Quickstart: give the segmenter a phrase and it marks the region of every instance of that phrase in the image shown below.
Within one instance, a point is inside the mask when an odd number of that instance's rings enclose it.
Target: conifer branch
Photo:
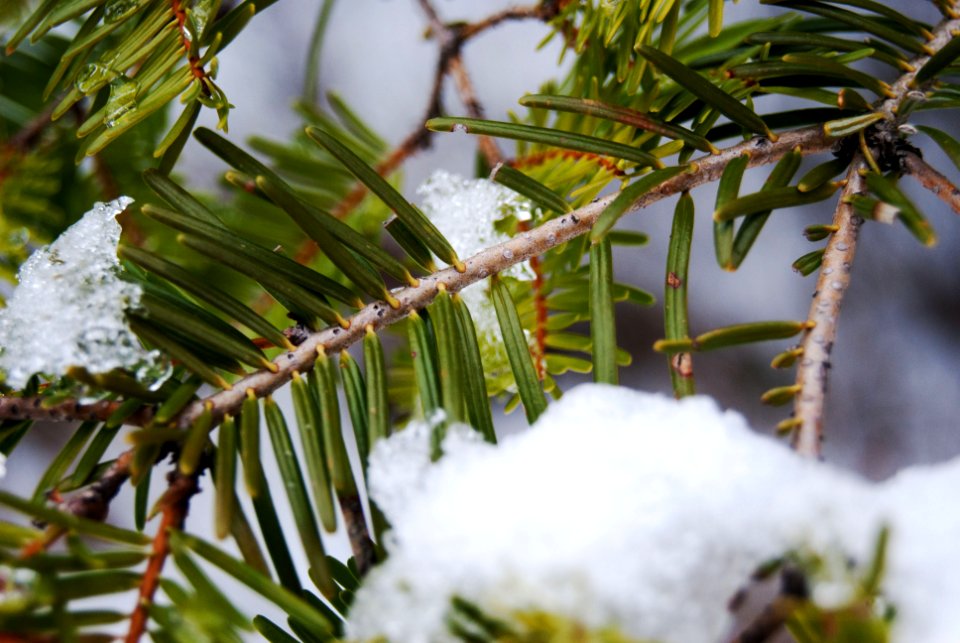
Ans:
[[[614,199],[613,195],[595,201],[566,215],[546,222],[505,242],[488,248],[465,260],[466,270],[461,274],[451,267],[420,279],[419,286],[400,288],[392,292],[400,304],[395,309],[380,300],[369,304],[348,319],[350,328],[329,328],[310,334],[296,349],[275,359],[276,372],[258,371],[235,383],[231,389],[222,391],[187,407],[177,420],[179,426],[188,427],[209,401],[215,423],[225,415],[237,413],[250,388],[257,397],[264,397],[288,382],[294,371],[307,372],[312,369],[319,346],[329,355],[340,351],[363,339],[367,325],[377,331],[424,307],[434,299],[441,283],[453,293],[516,264],[541,254],[589,231],[603,211]],[[636,201],[631,209],[641,209],[675,194],[718,180],[727,162],[743,154],[749,155],[751,168],[776,162],[787,152],[799,147],[804,155],[830,150],[835,141],[824,134],[821,127],[814,126],[782,133],[776,143],[764,138],[755,138],[723,150],[718,154],[704,156],[690,164],[690,170],[665,181]]]
[[[838,229],[831,236],[824,253],[816,287],[808,318],[815,326],[805,332],[801,345],[803,352],[798,368],[796,382],[800,388],[794,400],[794,447],[799,453],[808,457],[819,457],[822,438],[823,418],[831,351],[836,337],[838,320],[843,297],[850,281],[850,272],[857,242],[859,228],[863,221],[846,200],[865,191],[863,172],[867,172],[867,163],[859,152],[848,170],[847,180],[834,216],[833,224]],[[916,75],[927,60],[953,39],[953,35],[960,27],[960,20],[952,19],[941,22],[936,28],[927,46],[927,53],[910,61],[910,70],[899,77],[891,86],[892,96],[880,102],[877,108],[888,119],[880,124],[894,129],[900,120],[899,109],[915,86]],[[909,160],[911,153],[907,152],[905,157]]]
[[[237,414],[249,388],[260,399],[290,381],[293,371],[305,373],[313,367],[318,347],[322,346],[327,354],[338,352],[361,340],[368,324],[376,331],[405,317],[412,311],[423,308],[434,299],[440,282],[452,293],[516,264],[543,253],[589,231],[601,213],[615,199],[613,195],[595,201],[562,217],[548,221],[538,227],[478,253],[466,261],[467,270],[461,274],[451,267],[421,279],[419,286],[396,289],[394,294],[401,304],[395,309],[380,301],[369,304],[349,318],[349,329],[329,328],[310,334],[296,349],[275,359],[276,371],[259,371],[243,378],[232,387],[188,406],[178,419],[178,426],[185,428],[203,411],[206,401],[211,401],[214,422],[219,422],[225,414]],[[631,209],[638,210],[678,193],[718,180],[727,162],[746,153],[750,158],[749,167],[773,164],[786,153],[798,147],[803,154],[821,153],[832,148],[836,141],[824,134],[822,127],[814,126],[781,133],[776,143],[764,138],[755,138],[730,147],[717,154],[704,156],[692,162],[689,170],[663,182],[635,202]],[[33,399],[0,397],[0,420],[39,418],[61,421],[72,421],[85,418],[106,419],[114,407],[100,403],[85,406],[77,401],[67,401],[45,410]],[[144,410],[135,415],[131,423],[148,418],[149,411]]]

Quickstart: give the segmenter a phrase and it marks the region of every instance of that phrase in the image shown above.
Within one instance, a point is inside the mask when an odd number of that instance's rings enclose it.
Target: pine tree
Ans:
[[[34,519],[33,526],[0,521],[0,640],[110,640],[105,630],[120,622],[128,640],[234,640],[254,629],[271,641],[338,639],[353,596],[384,557],[385,516],[364,501],[369,457],[377,444],[411,421],[428,423],[432,460],[444,458],[444,436],[464,423],[495,444],[491,405],[520,406],[531,425],[562,393],[557,378],[569,371],[592,373],[594,382],[615,385],[632,356],[617,345],[615,303],[663,304],[663,338],[654,345],[677,398],[693,395],[696,354],[756,342],[797,340],[773,359],[773,367],[797,370],[794,382],[762,393],[763,403],[794,405],[777,429],[804,457],[819,458],[827,373],[861,225],[892,222],[930,247],[937,235],[899,182],[912,179],[960,214],[960,190],[921,153],[935,145],[960,168],[960,143],[940,129],[910,123],[921,111],[943,114],[959,104],[960,7],[952,0],[915,3],[918,16],[935,6],[940,20],[933,25],[872,0],[760,0],[778,9],[769,17],[725,24],[723,0],[548,0],[491,14],[478,22],[444,22],[430,0],[419,0],[438,59],[422,124],[393,149],[336,94],[318,98],[316,69],[333,0],[319,2],[305,88],[295,107],[304,127],[288,141],[228,138],[230,100],[216,82],[217,55],[275,0],[7,0],[0,9],[6,57],[0,59],[0,266],[11,289],[30,252],[58,238],[97,202],[111,202],[100,215],[98,247],[109,241],[113,214],[122,226],[118,265],[102,264],[93,284],[62,275],[93,264],[96,255],[53,247],[28,275],[58,274],[61,289],[15,313],[17,293],[1,318],[0,453],[9,458],[35,421],[81,422],[28,494],[0,491],[0,505]],[[717,265],[735,272],[779,210],[815,203],[831,214],[805,232],[818,247],[792,264],[803,275],[817,274],[809,316],[799,320],[744,320],[691,335],[687,286],[695,206],[690,191],[715,183],[714,240]],[[573,62],[566,76],[519,100],[524,109],[510,122],[487,120],[462,58],[463,47],[504,22],[542,21]],[[815,605],[787,582],[810,562],[783,565],[784,593],[738,640],[763,641],[787,622],[798,641],[887,641],[891,616],[873,609],[886,535],[878,535],[877,561],[852,602],[832,611]],[[646,236],[619,226],[621,217],[677,196],[662,294],[613,279],[614,248],[646,244]],[[504,625],[464,598],[453,598],[449,635],[457,640],[628,640],[616,631],[589,632],[560,613]],[[443,132],[464,132],[476,142],[478,181],[435,174],[418,208],[398,188],[403,164]],[[176,163],[191,136],[216,155],[233,190],[227,200],[185,188]],[[288,619],[284,626],[235,605],[207,574],[216,567],[273,603]],[[241,558],[193,533],[186,514],[201,482],[215,497],[215,536],[233,541]],[[112,303],[121,307],[106,338],[63,347],[44,331],[58,320],[78,333],[105,332],[83,312],[105,315]],[[90,611],[77,600],[136,588],[137,604]],[[354,555],[345,561],[326,555],[323,536],[343,521]],[[448,81],[456,87],[467,114],[445,113],[441,93]],[[282,532],[274,501],[285,494],[297,533]],[[289,386],[296,416],[287,419],[271,395]],[[740,183],[749,169],[767,177],[760,191],[745,194]],[[110,506],[127,483],[137,488],[134,507]],[[789,96],[799,108],[769,112],[767,95]],[[111,525],[107,511],[135,516],[135,530]],[[216,111],[219,131],[195,126],[203,109]],[[168,486],[160,498],[149,498],[150,480],[165,473]],[[104,459],[127,426],[130,449]],[[276,467],[285,487],[269,489],[263,470]],[[296,568],[290,550],[303,550],[310,569]],[[292,447],[289,419],[302,447]],[[462,208],[475,208],[466,227]],[[800,176],[806,157],[817,163]]]

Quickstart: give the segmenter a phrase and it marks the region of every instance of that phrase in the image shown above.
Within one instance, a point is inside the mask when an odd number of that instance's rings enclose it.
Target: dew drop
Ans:
[[[836,248],[840,251],[845,251],[848,249],[848,245],[842,242],[837,244]]]
[[[813,364],[813,360],[810,358],[805,358],[801,360],[801,365],[807,367],[811,366]]]
[[[831,283],[831,287],[835,290],[842,290],[843,286],[842,282],[838,281],[834,281]]]
[[[505,249],[502,253],[503,258],[509,260],[513,259],[514,255],[513,251],[509,249]]]
[[[487,269],[485,268],[481,268],[478,272],[479,278],[483,278],[487,277],[489,273]]]
[[[828,275],[833,273],[833,268],[828,268],[830,267],[823,269],[823,274]]]
[[[557,239],[557,237],[555,233],[549,233],[547,237],[547,242],[552,245],[556,243]]]
[[[110,88],[110,95],[105,107],[104,125],[108,128],[117,126],[132,114],[137,106],[136,98],[139,90],[139,82],[128,78],[123,74],[111,81]]]
[[[108,65],[99,62],[89,64],[84,67],[78,75],[74,83],[75,88],[80,92],[84,94],[90,93],[115,73]]]
[[[452,128],[453,133],[462,133],[464,134],[468,132],[467,126],[461,123],[455,123]]]

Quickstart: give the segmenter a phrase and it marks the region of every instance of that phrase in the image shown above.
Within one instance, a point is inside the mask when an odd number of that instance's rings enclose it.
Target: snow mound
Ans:
[[[948,642],[960,631],[960,612],[946,607],[960,604],[960,575],[953,550],[960,535],[960,512],[947,511],[960,480],[960,463],[907,471],[877,486],[821,464],[803,460],[776,441],[752,433],[739,414],[721,411],[711,399],[699,396],[679,401],[611,386],[583,385],[567,393],[526,433],[510,437],[496,448],[452,430],[444,445],[445,457],[430,465],[426,431],[401,432],[374,447],[370,472],[372,496],[384,509],[394,529],[387,534],[388,561],[368,576],[349,614],[348,634],[362,641],[379,636],[409,643],[454,641],[444,626],[452,596],[464,597],[497,618],[534,610],[562,614],[592,628],[616,626],[624,635],[667,642],[714,643],[731,627],[726,603],[760,565],[789,551],[835,552],[867,565],[882,526],[891,528],[883,593],[896,608],[895,641]],[[833,585],[813,588],[816,600],[842,600],[846,589]]]

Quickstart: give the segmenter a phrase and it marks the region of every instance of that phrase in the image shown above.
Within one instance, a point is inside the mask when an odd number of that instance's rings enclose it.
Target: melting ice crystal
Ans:
[[[0,370],[5,374],[6,384],[21,389],[33,374],[38,373],[53,377],[62,376],[70,366],[80,366],[92,373],[104,373],[118,368],[134,372],[146,384],[159,384],[164,370],[159,353],[145,350],[127,324],[124,310],[138,305],[142,291],[138,285],[121,279],[121,268],[116,254],[121,228],[114,218],[133,202],[128,196],[108,203],[98,203],[50,245],[36,251],[22,266],[18,275],[19,284],[8,302],[8,307],[0,311]]]

